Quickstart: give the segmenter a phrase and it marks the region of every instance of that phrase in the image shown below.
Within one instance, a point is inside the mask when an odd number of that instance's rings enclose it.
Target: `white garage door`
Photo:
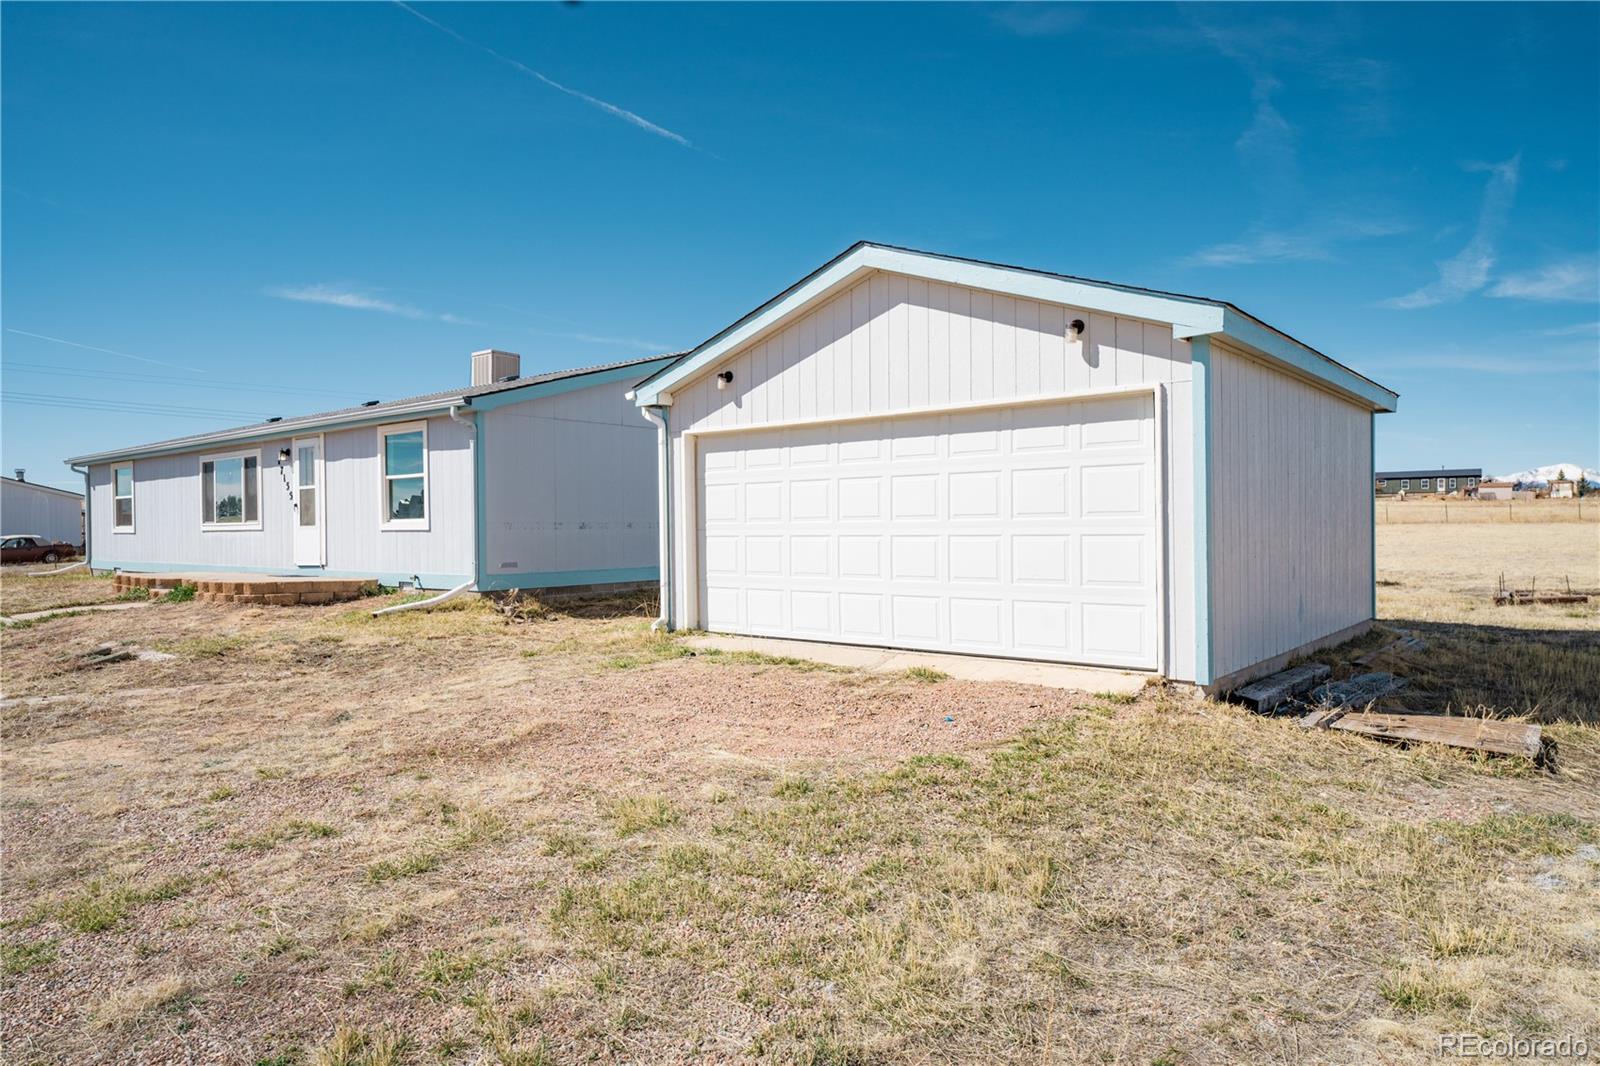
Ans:
[[[711,631],[1146,668],[1157,666],[1157,538],[1153,398],[1140,396],[795,428],[704,435],[698,439],[699,623]]]

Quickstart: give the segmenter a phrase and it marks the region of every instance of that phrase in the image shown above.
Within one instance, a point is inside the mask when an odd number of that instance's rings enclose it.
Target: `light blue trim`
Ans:
[[[539,588],[554,588],[589,585],[659,581],[659,566],[582,570],[521,572],[490,575],[478,578],[478,591]]]
[[[158,448],[138,448],[125,452],[108,452],[67,462],[91,465],[114,465],[137,459],[193,453],[200,454],[225,446],[260,444],[270,442],[291,440],[295,437],[418,420],[448,414],[450,407],[460,405],[462,400],[445,400],[439,405],[326,423],[273,425],[269,431],[237,437],[225,435]]]
[[[666,526],[662,533],[665,539],[666,553],[667,579],[664,586],[667,598],[665,606],[666,628],[670,633],[677,628],[675,613],[679,600],[675,590],[674,491],[675,480],[671,425],[671,406],[663,406],[658,408],[664,427],[662,447],[666,449],[666,461],[664,465],[666,502],[665,514]]]
[[[1371,572],[1370,607],[1370,617],[1375,620],[1377,615],[1376,538],[1375,526],[1376,494],[1375,427],[1377,415],[1374,413],[1369,416],[1369,461],[1371,465],[1369,472],[1369,539]]]
[[[488,496],[486,480],[487,475],[485,429],[485,419],[480,411],[473,414],[474,482],[474,578],[481,589],[484,576],[483,561],[486,557],[487,524],[488,520],[487,508]]]
[[[677,356],[664,356],[598,372],[581,374],[548,382],[515,387],[475,397],[459,394],[409,405],[404,404],[368,415],[353,415],[347,418],[325,420],[312,416],[298,416],[266,426],[255,432],[225,431],[205,437],[157,447],[138,447],[125,451],[100,452],[67,460],[67,464],[102,465],[132,459],[209,451],[224,445],[250,444],[291,439],[295,436],[339,431],[447,415],[452,407],[467,406],[475,410],[485,410],[631,378],[641,379],[671,362]]]
[[[704,343],[666,373],[635,390],[639,406],[656,406],[671,402],[660,398],[678,384],[699,374],[707,365],[740,346],[801,307],[878,269],[952,284],[990,290],[1092,310],[1178,324],[1178,336],[1219,331],[1224,323],[1221,308],[1209,302],[1182,299],[1019,269],[873,245],[855,247],[765,307]]]
[[[1361,399],[1378,411],[1393,412],[1397,408],[1398,394],[1384,388],[1322,355],[1266,327],[1232,308],[1226,308],[1222,332],[1231,339]]]
[[[469,398],[468,403],[476,411],[492,411],[501,407],[622,381],[639,381],[672,362],[677,356],[667,356],[656,360],[633,363],[610,370],[574,376],[540,384]]]
[[[1210,540],[1211,520],[1209,489],[1212,470],[1210,421],[1212,413],[1210,351],[1210,337],[1201,335],[1190,341],[1193,399],[1194,525],[1195,624],[1195,682],[1203,686],[1212,681],[1212,657],[1210,576],[1211,564]]]
[[[242,573],[289,577],[341,579],[365,579],[391,586],[410,581],[423,589],[450,589],[473,580],[469,575],[403,574],[394,572],[336,571],[311,568],[159,563],[118,561],[96,561],[94,570],[121,570],[131,573]]]

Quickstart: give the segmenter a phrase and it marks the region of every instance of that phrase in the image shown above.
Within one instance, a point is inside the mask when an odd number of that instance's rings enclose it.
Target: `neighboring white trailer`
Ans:
[[[669,448],[670,573],[662,588],[670,624],[716,631],[1137,668],[1215,688],[1273,667],[1294,652],[1357,634],[1373,618],[1372,415],[1395,409],[1396,395],[1223,303],[866,244],[857,246],[636,388],[635,395]]]
[[[24,471],[18,470],[18,478],[0,477],[0,535],[34,534],[49,541],[80,545],[84,544],[84,498],[81,494],[33,483],[22,477]]]

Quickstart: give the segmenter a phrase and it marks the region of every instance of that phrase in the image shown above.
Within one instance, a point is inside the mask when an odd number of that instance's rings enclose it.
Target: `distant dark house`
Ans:
[[[1397,494],[1403,492],[1410,494],[1446,494],[1460,492],[1466,495],[1476,495],[1478,485],[1482,478],[1482,468],[1416,470],[1404,471],[1380,471],[1375,473],[1375,492],[1380,496]]]

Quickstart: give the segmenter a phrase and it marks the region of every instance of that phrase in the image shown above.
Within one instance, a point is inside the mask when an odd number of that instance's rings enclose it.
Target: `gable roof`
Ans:
[[[1469,477],[1482,478],[1482,468],[1466,468],[1450,469],[1440,468],[1432,470],[1380,471],[1375,472],[1375,478],[1388,480],[1401,479],[1414,479],[1446,477]]]
[[[865,274],[879,270],[1070,306],[1172,324],[1175,339],[1222,335],[1244,348],[1321,381],[1376,411],[1394,411],[1399,395],[1225,301],[861,241],[637,385],[633,393],[639,406],[669,404],[672,387],[694,378],[809,305],[851,285]]]
[[[83,493],[75,492],[33,482],[0,475],[0,482],[19,487],[58,495],[81,503],[83,499]]]
[[[275,420],[79,456],[65,460],[69,466],[192,451],[213,445],[246,443],[283,438],[300,432],[344,428],[393,421],[400,416],[418,416],[446,411],[457,406],[481,410],[532,399],[657,371],[678,360],[682,352],[520,377],[515,380],[425,394],[397,400]]]

